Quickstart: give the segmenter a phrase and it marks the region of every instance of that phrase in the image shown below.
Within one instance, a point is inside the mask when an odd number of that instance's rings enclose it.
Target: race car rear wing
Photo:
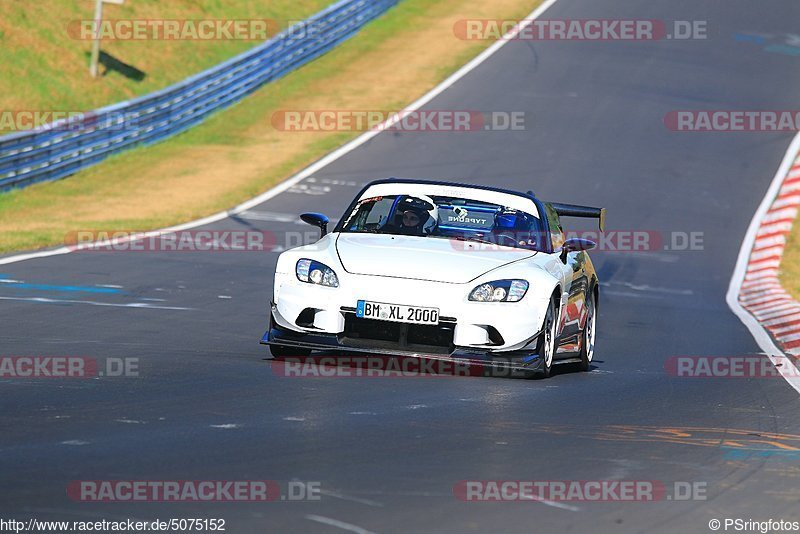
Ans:
[[[600,231],[604,231],[606,211],[606,208],[599,208],[559,203],[551,203],[551,205],[556,212],[560,217],[568,216],[569,217],[595,218],[599,219],[599,227]]]

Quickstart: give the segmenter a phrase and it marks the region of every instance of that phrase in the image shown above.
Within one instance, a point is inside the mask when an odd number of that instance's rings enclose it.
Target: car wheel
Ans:
[[[596,305],[593,292],[589,294],[586,303],[587,316],[586,323],[582,334],[580,355],[581,361],[578,368],[582,371],[589,371],[593,357],[595,345],[596,329]]]
[[[273,357],[277,358],[300,357],[308,357],[311,353],[312,350],[288,346],[278,345],[269,345],[269,349]]]
[[[553,296],[548,307],[543,324],[542,333],[539,338],[537,346],[537,352],[543,361],[541,371],[541,376],[545,378],[550,377],[552,370],[554,357],[556,352],[557,342],[557,318],[558,302],[555,296]]]

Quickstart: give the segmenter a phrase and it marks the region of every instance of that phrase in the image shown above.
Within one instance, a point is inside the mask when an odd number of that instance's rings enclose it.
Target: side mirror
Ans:
[[[572,238],[565,241],[562,247],[560,256],[562,261],[566,261],[566,257],[568,253],[573,252],[591,250],[597,247],[597,243],[588,239],[578,238]]]
[[[321,231],[320,237],[325,236],[328,232],[327,228],[329,220],[328,217],[323,214],[319,213],[315,213],[305,213],[300,215],[301,220],[313,226],[319,227]]]

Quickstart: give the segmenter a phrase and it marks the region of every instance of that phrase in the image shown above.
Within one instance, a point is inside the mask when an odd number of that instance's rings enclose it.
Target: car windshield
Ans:
[[[529,213],[504,206],[471,199],[422,195],[390,195],[361,199],[343,221],[340,231],[348,233],[368,233],[454,239],[539,251],[546,250],[543,229],[539,218]]]

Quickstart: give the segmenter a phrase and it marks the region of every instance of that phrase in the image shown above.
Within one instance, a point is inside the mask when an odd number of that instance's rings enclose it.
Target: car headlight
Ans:
[[[529,287],[529,283],[524,280],[498,280],[489,283],[485,283],[478,286],[471,291],[469,297],[469,301],[488,302],[517,302],[521,300],[526,293]]]
[[[331,287],[339,287],[338,279],[334,271],[324,264],[310,259],[300,259],[296,265],[296,275],[299,280],[308,283]]]

